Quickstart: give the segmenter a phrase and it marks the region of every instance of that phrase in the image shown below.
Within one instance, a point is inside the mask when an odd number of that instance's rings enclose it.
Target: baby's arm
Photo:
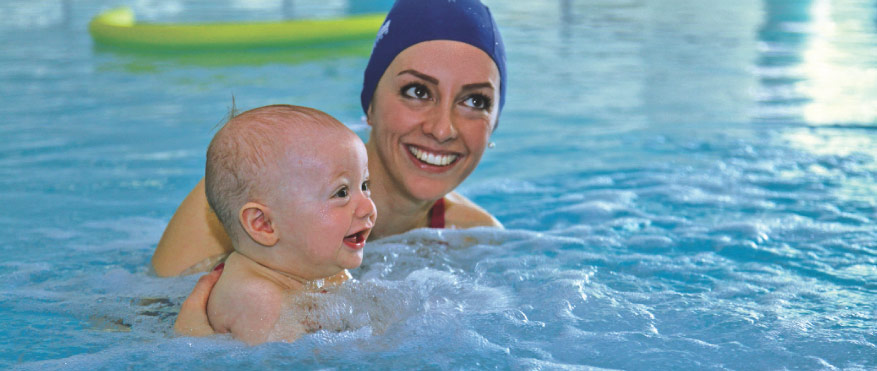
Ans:
[[[250,345],[254,345],[268,341],[276,322],[280,315],[283,301],[285,294],[283,289],[269,281],[256,278],[245,278],[235,281],[221,280],[211,294],[207,310],[209,319],[215,330],[219,333],[230,332],[234,338],[245,342]]]

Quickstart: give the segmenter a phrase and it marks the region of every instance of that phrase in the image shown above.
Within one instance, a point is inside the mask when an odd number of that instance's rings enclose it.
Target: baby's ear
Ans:
[[[278,241],[278,233],[274,228],[270,210],[267,206],[253,202],[247,202],[240,210],[239,215],[239,219],[244,229],[253,240],[264,246],[274,246]]]

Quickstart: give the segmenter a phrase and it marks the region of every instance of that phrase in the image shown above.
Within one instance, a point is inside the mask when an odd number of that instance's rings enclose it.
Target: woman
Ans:
[[[365,72],[361,102],[372,130],[367,144],[373,199],[380,214],[371,238],[379,238],[423,227],[447,227],[502,226],[494,217],[464,197],[452,191],[477,167],[496,124],[505,94],[505,58],[502,40],[488,9],[477,0],[399,0],[394,4],[378,34],[372,54]],[[207,270],[233,249],[228,236],[207,204],[203,179],[186,198],[171,220],[152,258],[152,264],[158,276],[170,276]]]
[[[505,98],[506,78],[504,46],[489,10],[477,0],[396,0],[379,32],[365,73],[361,101],[371,132],[367,144],[372,197],[379,214],[370,238],[379,238],[423,227],[444,228],[466,228],[478,226],[502,226],[493,216],[453,190],[477,167],[495,127]],[[202,180],[183,202],[169,224],[153,256],[152,263],[157,275],[166,276],[203,271],[230,252],[231,245],[227,235],[207,204]],[[212,333],[204,314],[210,290],[221,272],[221,264],[214,272],[203,277],[183,305],[175,326],[176,332],[191,335],[202,335]]]

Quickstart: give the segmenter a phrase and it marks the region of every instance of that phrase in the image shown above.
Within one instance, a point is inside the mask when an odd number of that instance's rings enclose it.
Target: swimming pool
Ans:
[[[294,55],[142,55],[95,49],[84,27],[92,15],[116,5],[131,4],[142,19],[169,21],[243,20],[333,16],[349,10],[345,1],[139,1],[11,1],[0,3],[0,118],[0,249],[4,258],[0,266],[0,368],[42,369],[191,368],[463,368],[772,369],[877,368],[877,39],[877,4],[862,0],[747,0],[723,3],[692,0],[562,0],[539,3],[488,1],[501,26],[509,55],[509,96],[492,149],[460,190],[498,216],[508,230],[416,231],[367,245],[365,262],[339,295],[325,298],[325,321],[341,332],[321,331],[294,343],[247,347],[223,337],[199,339],[173,337],[170,330],[177,306],[198,277],[159,279],[148,273],[149,257],[174,209],[202,175],[206,145],[234,96],[239,109],[280,102],[312,106],[333,114],[365,137],[358,97],[366,55],[346,55],[320,60],[297,59]]]

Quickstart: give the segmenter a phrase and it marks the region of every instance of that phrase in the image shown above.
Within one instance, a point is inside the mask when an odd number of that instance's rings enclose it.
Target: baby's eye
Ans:
[[[473,94],[465,99],[463,102],[464,105],[480,110],[487,110],[491,108],[492,99],[482,94]]]
[[[340,198],[344,198],[348,197],[349,193],[349,191],[347,187],[345,186],[338,190],[334,195],[336,197]]]
[[[361,190],[364,192],[369,192],[370,188],[370,181],[367,180],[362,183]]]
[[[401,92],[403,96],[410,98],[421,99],[429,99],[429,91],[425,85],[419,84],[409,84],[402,88]]]

